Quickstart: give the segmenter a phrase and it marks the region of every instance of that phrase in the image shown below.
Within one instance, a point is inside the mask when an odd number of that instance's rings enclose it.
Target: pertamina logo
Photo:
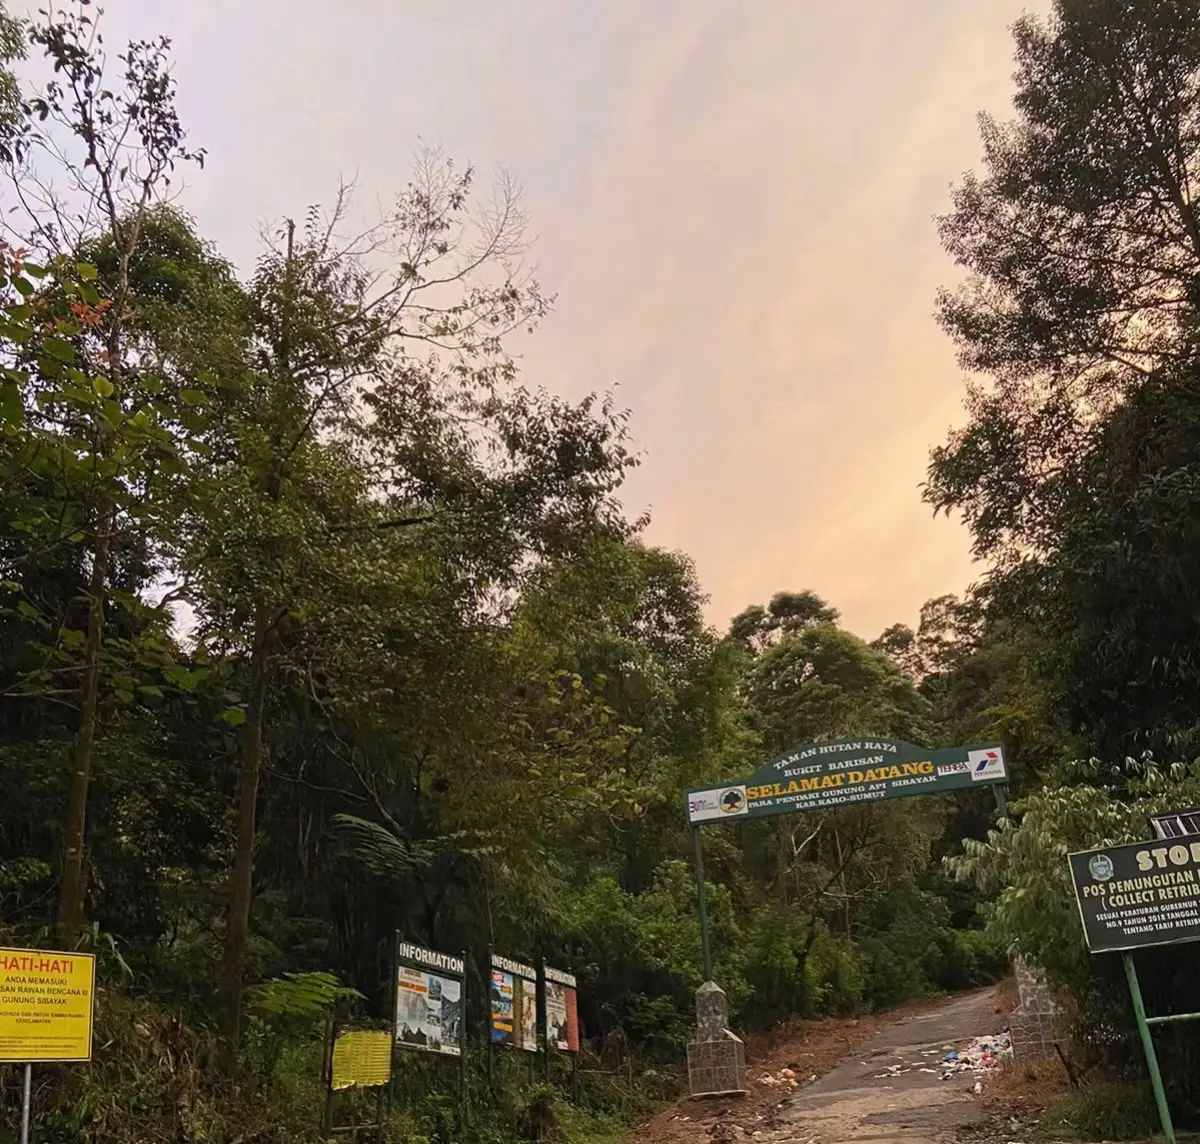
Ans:
[[[972,780],[977,781],[1007,777],[1002,755],[998,748],[968,751],[968,764],[970,768]]]

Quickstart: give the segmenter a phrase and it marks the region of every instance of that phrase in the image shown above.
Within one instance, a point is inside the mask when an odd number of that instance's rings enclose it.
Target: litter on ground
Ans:
[[[1004,1060],[1012,1058],[1011,1036],[1007,1031],[996,1035],[977,1037],[962,1050],[956,1050],[951,1046],[944,1049],[940,1070],[940,1079],[945,1080],[958,1073],[971,1072],[978,1077],[995,1068]],[[982,1086],[977,1084],[976,1091],[981,1091]]]

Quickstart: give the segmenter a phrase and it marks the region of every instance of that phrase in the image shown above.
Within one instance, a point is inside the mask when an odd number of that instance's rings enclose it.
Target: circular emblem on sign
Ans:
[[[1096,854],[1089,860],[1089,870],[1093,878],[1098,881],[1105,881],[1111,878],[1114,872],[1114,865],[1110,857],[1106,854]]]
[[[741,790],[737,789],[729,789],[722,794],[720,802],[722,811],[726,813],[736,813],[741,811],[745,806],[745,797]]]

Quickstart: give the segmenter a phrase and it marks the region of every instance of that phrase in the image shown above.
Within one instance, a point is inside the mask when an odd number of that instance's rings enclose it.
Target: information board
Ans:
[[[544,966],[545,992],[545,1037],[547,1049],[575,1053],[580,1052],[580,1036],[575,976],[567,972]]]
[[[1071,854],[1068,859],[1088,948],[1093,953],[1120,951],[1200,940],[1200,839],[1148,841]]]
[[[94,1015],[95,955],[0,947],[0,1063],[81,1062],[91,1060]]]
[[[936,794],[1009,782],[1002,747],[998,744],[931,750],[901,741],[866,739],[800,746],[763,765],[748,778],[719,786],[694,788],[685,792],[685,815],[690,825],[805,811],[900,797]]]
[[[531,967],[498,955],[491,956],[490,1016],[492,1044],[510,1046],[532,1052],[537,1052],[536,1022],[537,1004],[537,971]]]
[[[464,959],[404,942],[398,942],[395,1021],[395,1040],[398,1047],[458,1056],[462,1053]]]

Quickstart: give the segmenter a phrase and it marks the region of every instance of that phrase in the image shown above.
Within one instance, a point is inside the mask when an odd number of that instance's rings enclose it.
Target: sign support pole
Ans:
[[[20,1133],[20,1144],[29,1144],[31,1100],[31,1087],[32,1067],[31,1063],[25,1063],[23,1070],[23,1088]]]
[[[1122,960],[1129,988],[1136,1021],[1144,1052],[1166,1144],[1176,1144],[1176,1138],[1149,1025],[1147,1019],[1139,983],[1132,955],[1127,952],[1122,954]]]
[[[488,979],[485,985],[486,1002],[485,1007],[485,1047],[487,1087],[490,1094],[494,1095],[494,1089],[492,1029],[492,1016],[491,1001],[493,985],[493,961],[494,951],[493,947],[489,942],[488,951]]]
[[[697,884],[698,906],[701,936],[704,978],[705,982],[713,980],[713,973],[705,881],[700,833],[700,827],[692,825],[693,854]]]
[[[467,997],[467,972],[469,964],[469,950],[464,950],[462,954],[463,972],[462,983],[460,988],[459,1043],[459,1058],[458,1067],[460,1115],[464,1126],[470,1121],[467,1075],[467,1018],[468,1014]],[[486,1004],[490,1013],[490,981],[485,992]],[[486,1047],[490,1067],[490,1029],[489,1042]],[[489,974],[491,952],[489,947]]]

